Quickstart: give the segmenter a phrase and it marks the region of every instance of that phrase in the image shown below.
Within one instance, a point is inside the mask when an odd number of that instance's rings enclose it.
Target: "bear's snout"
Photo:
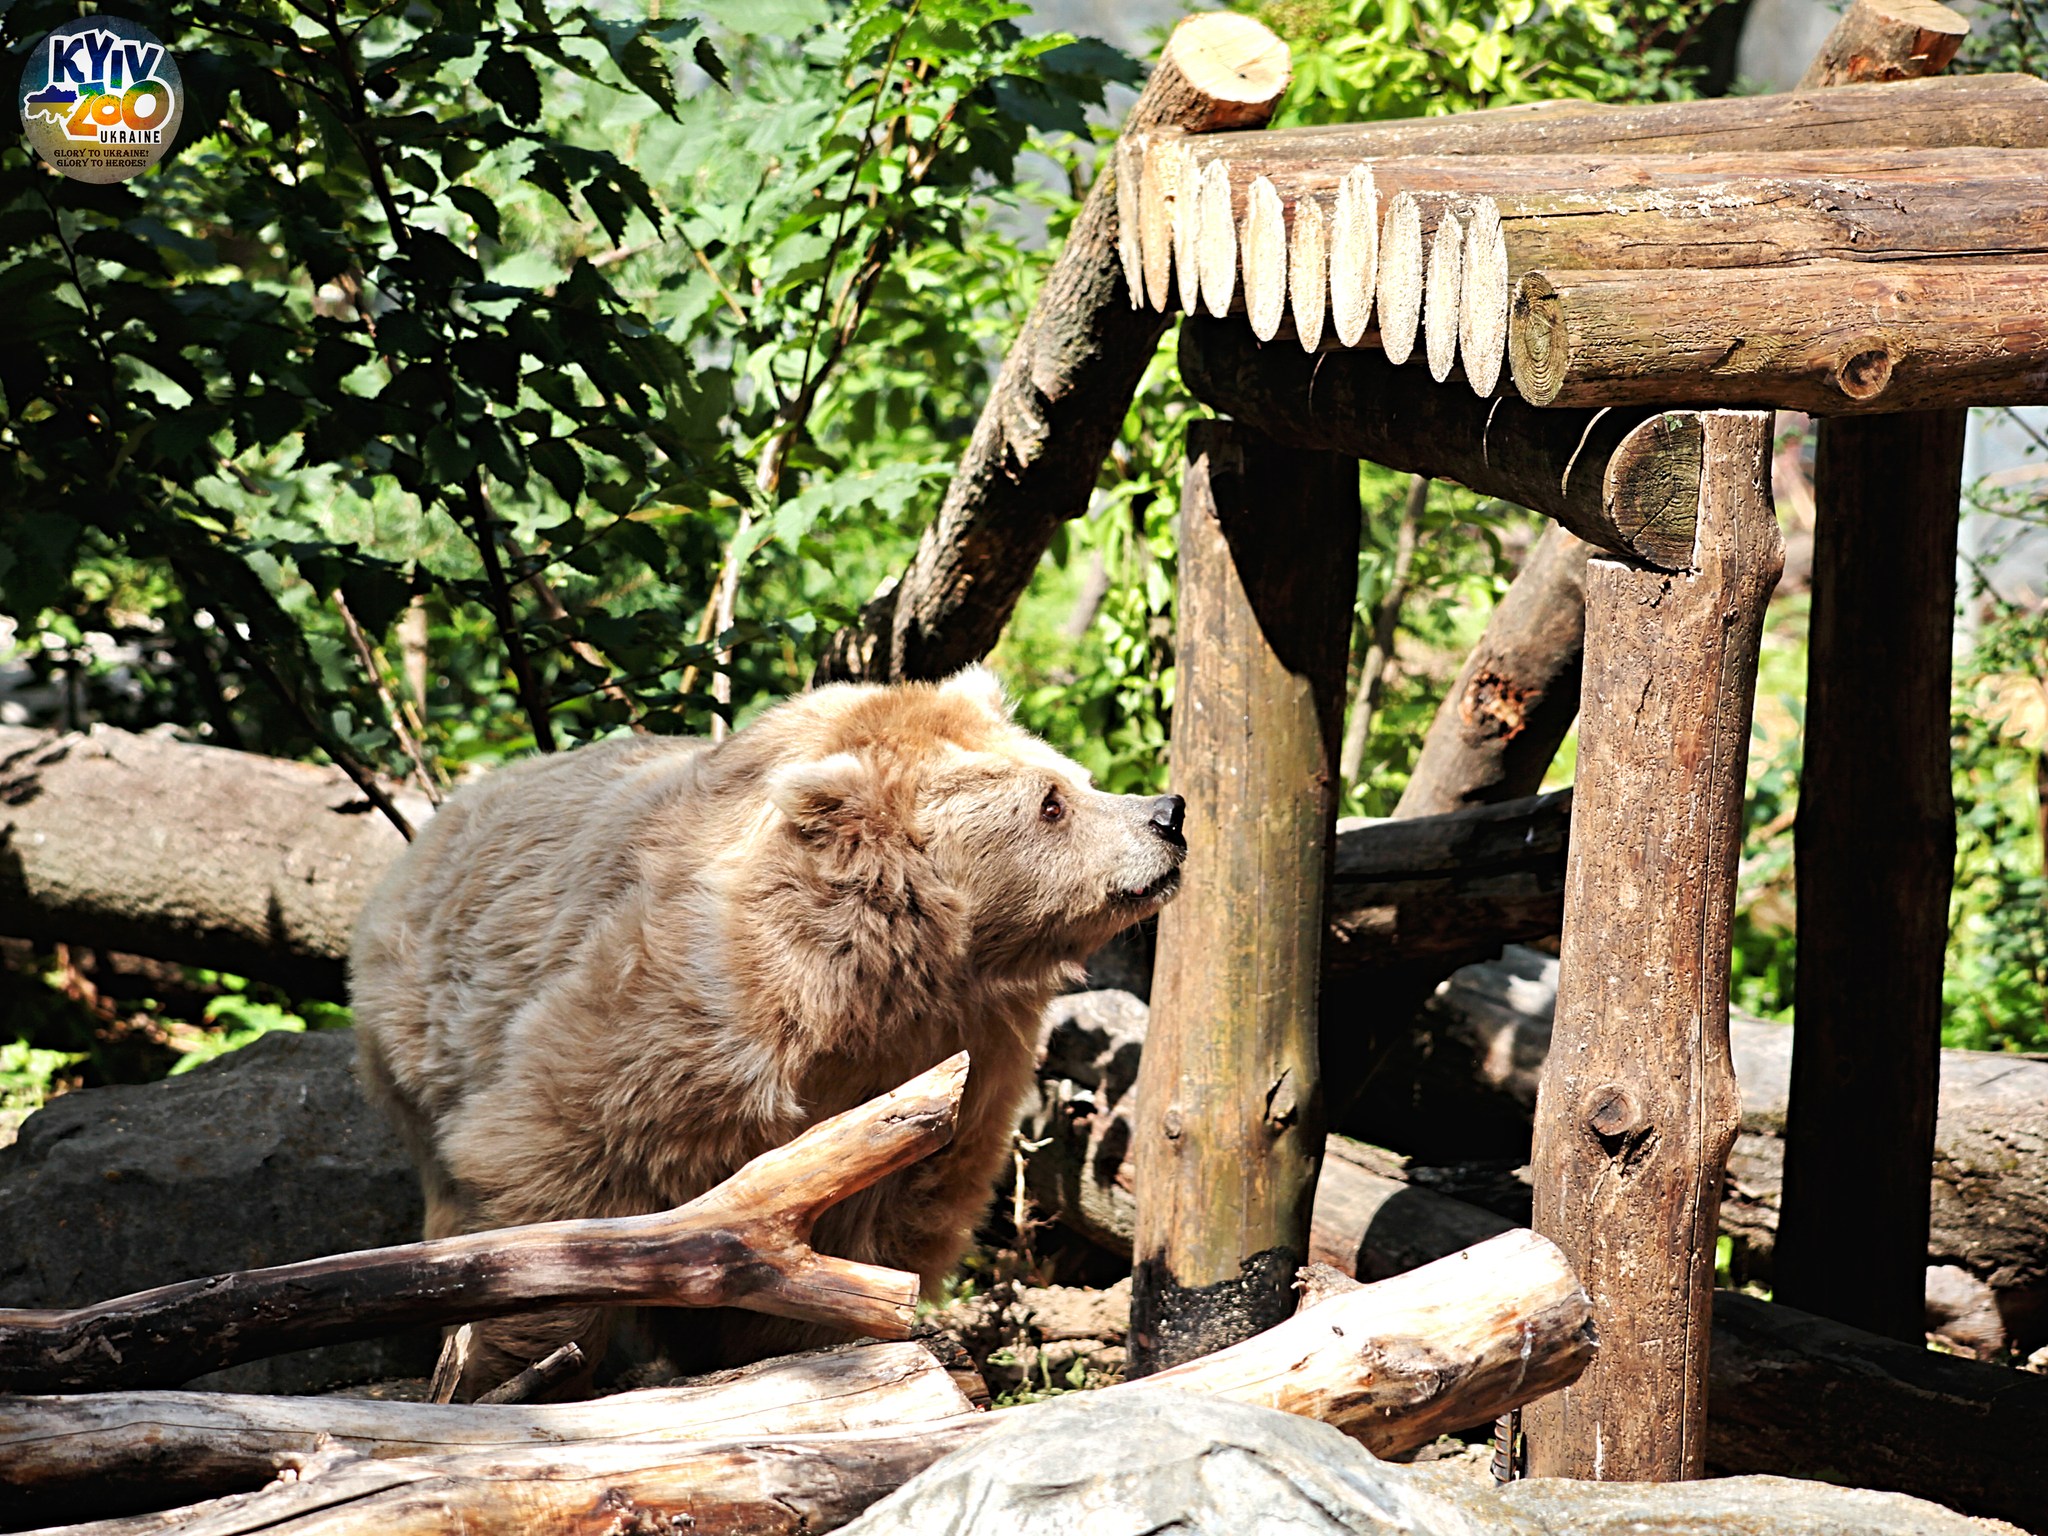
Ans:
[[[1186,805],[1185,798],[1175,793],[1154,798],[1149,822],[1156,833],[1176,849],[1185,850],[1185,840],[1182,831]]]

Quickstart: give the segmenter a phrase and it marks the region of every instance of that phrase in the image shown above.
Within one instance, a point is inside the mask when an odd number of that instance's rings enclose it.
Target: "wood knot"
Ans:
[[[1168,1108],[1163,1117],[1162,1128],[1166,1137],[1170,1140],[1177,1140],[1181,1137],[1183,1129],[1183,1117],[1178,1106]]]
[[[1639,1101],[1629,1088],[1617,1084],[1605,1084],[1593,1090],[1587,1097],[1586,1124],[1593,1134],[1604,1142],[1618,1141],[1639,1133],[1646,1126],[1646,1117]]]

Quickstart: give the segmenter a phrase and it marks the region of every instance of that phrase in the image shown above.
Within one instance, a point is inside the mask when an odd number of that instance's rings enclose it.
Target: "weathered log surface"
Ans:
[[[1535,1223],[1569,1252],[1594,1298],[1602,1354],[1578,1384],[1532,1409],[1526,1421],[1533,1474],[1658,1481],[1698,1476],[1702,1465],[1707,1339],[1721,1180],[1739,1120],[1739,1095],[1727,1037],[1728,959],[1756,667],[1765,608],[1783,559],[1768,487],[1770,419],[1766,414],[1710,412],[1696,418],[1704,443],[1698,480],[1698,571],[1681,577],[1599,560],[1587,570],[1585,679],[1553,1050],[1540,1091],[1534,1143]]]
[[[878,1337],[906,1337],[919,1287],[914,1275],[819,1254],[807,1245],[812,1224],[832,1204],[943,1146],[951,1137],[969,1065],[963,1052],[892,1092],[825,1121],[750,1163],[697,1200],[667,1213],[508,1228],[192,1281],[67,1311],[0,1310],[0,1391],[82,1391],[170,1384],[263,1354],[371,1335],[409,1324],[454,1322],[573,1304],[731,1306],[817,1321]]]
[[[1685,438],[1632,436],[1658,413],[1646,409],[1588,413],[1537,409],[1505,396],[1482,401],[1468,391],[1439,389],[1419,369],[1402,369],[1374,350],[1308,356],[1286,342],[1261,346],[1242,324],[1190,317],[1181,327],[1181,376],[1198,398],[1285,446],[1340,452],[1432,478],[1448,479],[1549,515],[1587,541],[1667,569],[1685,569],[1693,556],[1693,507],[1679,497],[1653,502],[1661,514],[1646,521],[1616,519],[1608,509],[1615,478],[1633,475],[1696,484]]]
[[[656,1442],[824,1432],[926,1422],[967,1413],[971,1406],[943,1365],[920,1343],[864,1344],[775,1360],[674,1387],[625,1393],[589,1402],[507,1407],[180,1392],[0,1398],[0,1461],[11,1515],[84,1517],[255,1488],[332,1450],[378,1459],[614,1441]]]
[[[1578,712],[1584,633],[1584,572],[1593,548],[1559,525],[1547,528],[1495,610],[1436,714],[1394,816],[1401,818],[1423,817],[1535,794]]]
[[[224,970],[273,982],[303,996],[341,997],[349,932],[364,899],[405,841],[339,771],[98,727],[87,733],[62,735],[0,726],[0,934],[102,947]],[[417,825],[432,809],[406,799],[403,809]]]
[[[557,1529],[665,1529],[682,1517],[695,1533],[817,1532],[836,1528],[943,1455],[1035,1409],[1037,1405],[902,1428],[690,1442],[685,1445],[587,1444],[312,1466],[298,1480],[203,1507],[186,1520],[168,1516],[153,1528],[219,1536],[252,1533],[376,1532],[380,1536],[434,1536]],[[1165,1387],[1321,1418],[1383,1456],[1430,1441],[1443,1429],[1483,1419],[1573,1378],[1593,1352],[1586,1299],[1553,1244],[1520,1230],[1395,1279],[1336,1297],[1233,1348],[1104,1394],[1137,1394]],[[141,1527],[125,1520],[115,1527],[126,1536]]]
[[[1967,19],[1936,0],[1853,0],[1798,83],[1800,92],[1855,84],[1910,80],[1940,73],[1952,61],[1970,27]]]
[[[1509,356],[1516,387],[1531,404],[1588,407],[1641,404],[1766,406],[1823,415],[1912,411],[1977,404],[2029,404],[2048,400],[2048,267],[1822,261],[1800,266],[1743,270],[1532,271],[1523,276],[1514,298]]]
[[[1134,1375],[1212,1352],[1292,1313],[1294,1275],[1306,1256],[1309,1212],[1324,1135],[1316,1024],[1360,516],[1355,462],[1339,455],[1286,450],[1231,422],[1200,422],[1191,427],[1181,512],[1176,735],[1169,782],[1194,805],[1255,805],[1257,815],[1193,819],[1182,895],[1161,917],[1152,1029],[1133,1151],[1140,1196],[1135,1251],[1131,1364]]]
[[[1161,314],[1134,306],[1135,284],[1124,275],[1133,255],[1125,228],[1136,224],[1137,195],[1110,158],[1105,163],[1004,364],[939,510],[902,577],[865,607],[858,623],[832,637],[818,679],[889,681],[942,677],[989,652],[1059,525],[1085,512],[1101,466],[1165,327]],[[1287,48],[1269,30],[1249,17],[1214,12],[1185,18],[1177,27],[1126,122],[1126,133],[1169,125],[1194,132],[1259,124],[1267,120],[1291,76]]]
[[[1973,1515],[2001,1518],[2034,1532],[2048,1526],[2048,1479],[2041,1476],[2041,1446],[2048,1441],[2048,1378],[1893,1341],[1787,1307],[1722,1290],[1715,1293],[1706,1465],[1716,1474],[1752,1472],[1814,1477],[1930,1498]]]
[[[1326,972],[1370,969],[1397,963],[1432,960],[1450,967],[1493,956],[1502,944],[1558,933],[1562,914],[1564,858],[1570,813],[1569,789],[1526,799],[1478,805],[1445,814],[1382,820],[1361,826],[1339,827],[1322,958]]]

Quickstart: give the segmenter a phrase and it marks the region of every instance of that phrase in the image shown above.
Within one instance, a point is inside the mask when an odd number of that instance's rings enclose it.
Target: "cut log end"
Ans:
[[[1288,289],[1296,336],[1304,351],[1313,352],[1320,346],[1325,320],[1328,285],[1328,225],[1320,201],[1308,197],[1298,203],[1288,242]]]
[[[1186,90],[1206,99],[1210,105],[1206,121],[1190,126],[1195,132],[1263,126],[1291,80],[1291,57],[1286,43],[1253,17],[1231,12],[1207,12],[1187,17],[1177,25],[1161,56],[1161,68],[1176,70]]]
[[[1446,210],[1439,219],[1430,251],[1425,292],[1424,328],[1427,362],[1434,381],[1445,383],[1457,362],[1464,259],[1464,230],[1456,215]]]
[[[1370,321],[1379,273],[1380,215],[1376,181],[1370,166],[1359,165],[1346,172],[1339,182],[1331,237],[1329,283],[1331,314],[1338,341],[1347,348],[1361,345]]]
[[[1170,202],[1172,254],[1179,306],[1183,312],[1192,314],[1198,311],[1200,290],[1199,245],[1200,222],[1199,175],[1191,150],[1183,143],[1176,146],[1173,167],[1164,173],[1172,176],[1177,192]]]
[[[1380,242],[1377,293],[1378,320],[1384,354],[1391,363],[1404,364],[1413,352],[1421,320],[1424,280],[1424,260],[1420,206],[1411,194],[1398,193],[1387,206]]]
[[[1131,308],[1136,309],[1144,305],[1146,288],[1142,257],[1142,147],[1137,137],[1126,135],[1118,138],[1112,163],[1115,182],[1117,221],[1117,253]]]
[[[1250,187],[1241,235],[1243,276],[1248,320],[1255,335],[1262,341],[1270,341],[1276,335],[1286,312],[1287,262],[1288,255],[1284,208],[1271,180],[1260,175]]]
[[[1704,468],[1704,427],[1701,412],[1668,412],[1643,422],[1623,438],[1610,457],[1605,472],[1603,494],[1609,517],[1642,560],[1666,570],[1685,570],[1695,566],[1700,490]]]
[[[1476,199],[1465,238],[1463,286],[1459,309],[1458,348],[1468,382],[1481,398],[1491,396],[1498,384],[1505,356],[1510,302],[1508,257],[1498,204],[1489,196]]]
[[[1204,169],[1199,182],[1196,213],[1196,270],[1201,302],[1211,315],[1221,319],[1229,314],[1235,294],[1238,260],[1236,231],[1228,166],[1221,161],[1211,161]]]
[[[1140,185],[1137,195],[1139,224],[1138,243],[1145,303],[1155,310],[1167,310],[1172,300],[1173,233],[1182,178],[1187,162],[1186,150],[1179,133],[1161,132],[1147,135],[1137,156]]]
[[[1939,74],[1953,59],[1970,25],[1966,18],[1936,0],[1856,0],[1838,22],[1795,89],[1806,91],[1848,84],[1899,81]]]
[[[1541,406],[1555,402],[1569,373],[1570,347],[1563,306],[1553,285],[1541,272],[1526,273],[1514,292],[1508,350],[1510,371],[1517,390],[1528,403]]]

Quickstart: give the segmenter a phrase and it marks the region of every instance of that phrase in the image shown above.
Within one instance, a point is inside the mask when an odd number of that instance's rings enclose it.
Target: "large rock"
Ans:
[[[85,1090],[60,1097],[22,1123],[14,1145],[0,1150],[0,1307],[71,1307],[187,1278],[417,1240],[423,1215],[417,1180],[403,1148],[355,1085],[350,1032],[275,1033],[182,1077],[151,1084]],[[431,1370],[436,1343],[430,1331],[277,1357],[202,1378],[199,1385],[254,1392],[297,1392]]]
[[[1474,1486],[1461,1475],[1383,1463],[1329,1425],[1266,1409],[1170,1391],[1076,1395],[1020,1413],[1008,1424],[941,1460],[842,1530],[845,1536],[936,1536],[987,1531],[1013,1536],[1541,1536],[1607,1536],[1652,1529],[1665,1536],[1981,1536],[1984,1526],[1925,1501],[1788,1479],[1751,1477],[1685,1484],[1596,1484],[1539,1478],[1498,1489]]]

